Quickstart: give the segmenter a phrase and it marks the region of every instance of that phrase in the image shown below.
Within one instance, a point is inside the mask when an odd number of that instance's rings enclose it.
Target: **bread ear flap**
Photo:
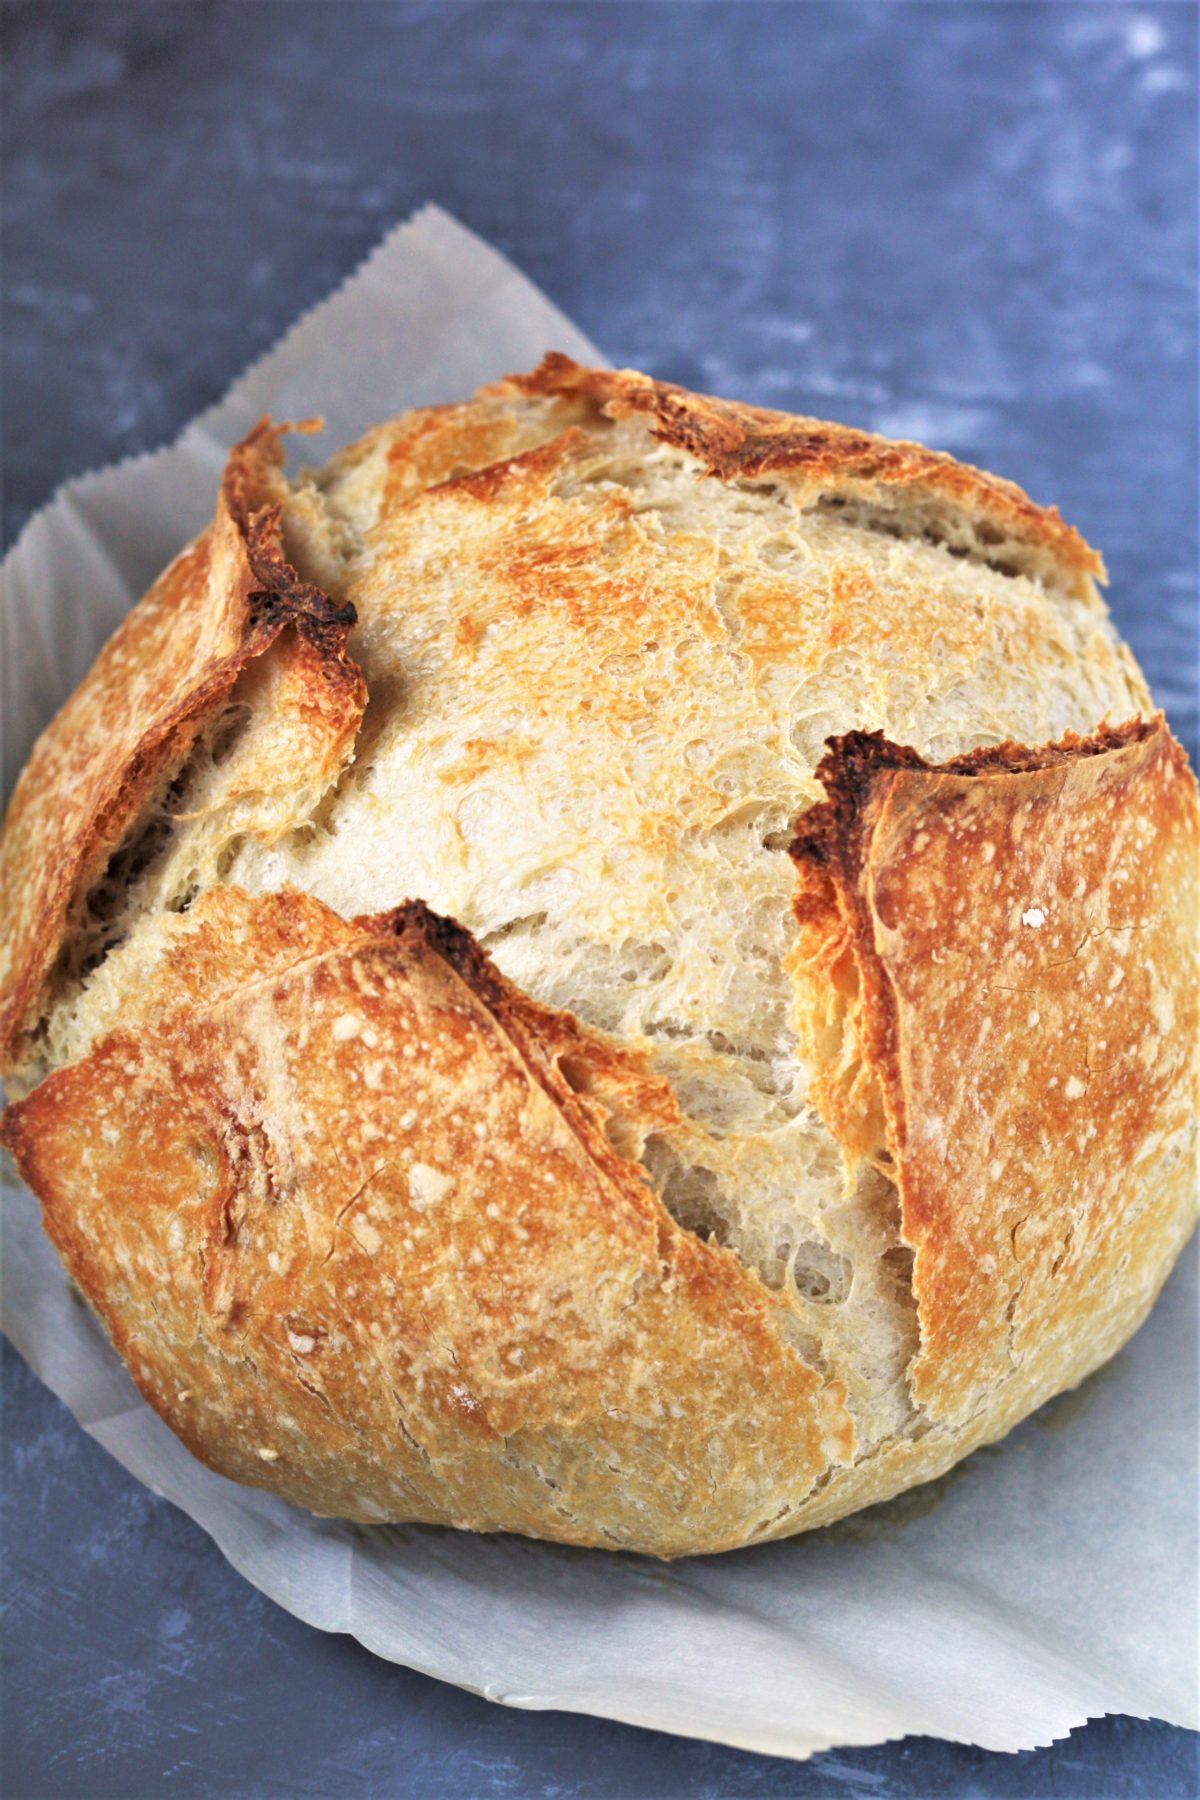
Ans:
[[[1198,802],[1186,757],[1160,717],[1037,748],[1003,744],[933,768],[876,733],[835,739],[818,772],[829,796],[801,820],[792,853],[798,867],[800,943],[793,964],[803,1036],[815,1068],[812,1098],[849,1156],[884,1156],[900,1192],[902,1235],[912,1249],[921,1345],[909,1373],[914,1398],[931,1419],[960,1424],[985,1404],[990,1389],[1013,1378],[1026,1410],[1108,1358],[1145,1312],[1195,1219],[1189,1147],[1196,1125]]]
[[[462,930],[419,905],[349,924],[311,898],[216,887],[183,919],[156,973],[154,1010],[50,1075],[5,1115],[3,1135],[41,1202],[47,1231],[149,1400],[196,1455],[225,1475],[268,1488],[317,1512],[367,1520],[425,1520],[674,1555],[776,1534],[855,1445],[841,1385],[811,1368],[788,1342],[784,1307],[732,1253],[678,1228],[633,1162],[605,1137],[592,1095],[579,1095],[562,1071],[564,1052],[584,1059],[591,1093],[604,1091],[605,1044],[518,994]],[[615,1069],[607,1092],[630,1091],[636,1069]]]
[[[262,813],[270,800],[310,803],[336,777],[352,748],[366,700],[362,676],[344,650],[355,612],[302,580],[283,554],[280,428],[264,420],[230,453],[213,522],[171,565],[127,616],[70,699],[37,742],[12,796],[0,845],[0,1060],[6,1072],[37,1061],[36,1033],[46,1011],[47,990],[61,954],[71,963],[72,937],[88,934],[90,898],[103,888],[111,860],[137,866],[146,822],[170,811],[170,787],[227,705],[240,675],[272,650],[275,727],[253,770],[228,768]]]

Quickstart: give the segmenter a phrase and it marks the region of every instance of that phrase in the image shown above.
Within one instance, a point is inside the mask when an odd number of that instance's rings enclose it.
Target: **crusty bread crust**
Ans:
[[[1156,1293],[1193,1218],[1191,1144],[1195,1126],[1198,977],[1196,792],[1185,756],[1160,717],[1039,749],[1001,745],[931,769],[914,753],[867,734],[836,742],[819,771],[831,797],[805,815],[792,852],[802,879],[796,905],[802,930],[795,966],[806,992],[814,1100],[851,1156],[884,1153],[900,1194],[903,1237],[915,1252],[913,1279],[922,1337],[908,1380],[925,1417],[959,1426],[1012,1382],[1034,1403],[1088,1371],[1128,1334],[1130,1310]]]
[[[344,651],[354,612],[298,577],[281,552],[282,496],[280,430],[264,422],[234,449],[225,472],[213,523],[162,575],[115,633],[79,687],[36,743],[10,801],[0,845],[0,1064],[9,1069],[23,1061],[44,1003],[44,989],[72,926],[72,906],[96,879],[129,826],[187,756],[205,722],[217,713],[246,665],[266,653],[291,626],[284,650],[283,709],[292,719],[292,741],[282,753],[277,745],[272,777],[278,786],[332,780],[349,753],[366,698],[361,675]]]
[[[1054,508],[1036,505],[1017,485],[915,443],[890,439],[823,420],[784,414],[689,391],[630,370],[585,369],[560,353],[549,353],[530,375],[510,377],[507,386],[524,394],[581,395],[613,418],[646,414],[655,437],[685,450],[723,482],[786,473],[794,492],[815,494],[832,489],[848,494],[920,486],[978,514],[996,529],[995,542],[1011,534],[1019,542],[1044,549],[1063,578],[1104,578],[1103,559]]]
[[[34,750],[0,842],[5,893],[4,1054],[22,1089],[0,1132],[42,1202],[48,1231],[153,1405],[209,1465],[320,1511],[366,1520],[420,1519],[677,1556],[811,1528],[938,1473],[1110,1356],[1146,1313],[1195,1218],[1197,801],[1187,762],[1148,697],[1093,588],[1101,561],[1051,508],[936,453],[551,358],[463,404],[406,415],[290,486],[268,423],[233,452],[213,525],[150,590]]]
[[[177,1006],[175,962],[163,965],[153,1026],[112,1034],[86,1059],[53,1074],[7,1114],[6,1139],[43,1202],[46,1227],[76,1281],[105,1320],[144,1394],[198,1456],[225,1474],[275,1490],[315,1511],[363,1520],[418,1519],[671,1553],[736,1544],[770,1529],[789,1494],[802,1493],[852,1448],[845,1410],[779,1335],[779,1304],[730,1253],[677,1228],[634,1165],[617,1154],[563,1073],[566,1048],[586,1034],[514,993],[463,933],[418,905],[348,926],[314,902],[284,895],[253,900],[229,888],[211,890],[197,906],[202,931],[255,947],[235,989],[208,1003],[195,989],[193,959]],[[628,1081],[620,1062],[593,1040],[582,1052]]]

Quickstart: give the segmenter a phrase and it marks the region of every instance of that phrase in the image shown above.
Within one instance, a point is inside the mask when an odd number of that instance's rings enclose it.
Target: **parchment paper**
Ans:
[[[143,1402],[40,1231],[35,1200],[9,1175],[3,1201],[3,1329],[36,1372],[122,1465],[195,1518],[248,1580],[311,1625],[352,1634],[373,1651],[513,1706],[581,1711],[789,1757],[922,1732],[1005,1751],[1043,1744],[1106,1710],[1197,1724],[1197,1265],[1193,1244],[1141,1334],[1105,1371],[939,1482],[827,1530],[785,1543],[677,1565],[420,1527],[360,1528],[318,1520],[205,1471]],[[532,364],[548,346],[600,360],[590,344],[503,257],[432,207],[392,233],[337,294],[309,314],[172,448],[70,482],[24,531],[5,564],[5,782],[10,785],[34,735],[74,685],[124,610],[209,513],[226,448],[262,411],[293,418],[324,412],[327,437],[302,444],[306,461],[407,405],[459,397],[500,372]]]

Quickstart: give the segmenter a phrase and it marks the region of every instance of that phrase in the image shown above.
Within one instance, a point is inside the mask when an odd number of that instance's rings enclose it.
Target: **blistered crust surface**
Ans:
[[[961,1425],[992,1403],[992,1391],[1012,1379],[1030,1405],[1110,1355],[1155,1294],[1195,1216],[1191,1177],[1196,1116],[1197,972],[1197,814],[1195,785],[1181,750],[1160,719],[1037,750],[1008,746],[935,768],[875,736],[839,742],[820,770],[831,798],[808,814],[793,850],[801,875],[798,971],[817,1074],[813,1096],[851,1156],[887,1155],[900,1192],[903,1236],[911,1246],[922,1343],[909,1372],[914,1398],[929,1418]]]
[[[732,1544],[772,1528],[852,1446],[843,1406],[779,1337],[778,1304],[730,1254],[678,1230],[641,1176],[603,1137],[597,1103],[576,1097],[557,1060],[579,1032],[515,995],[466,937],[419,906],[349,926],[313,903],[213,890],[163,966],[155,1021],[135,1032],[117,1031],[8,1111],[4,1135],[42,1201],[47,1229],[150,1400],[197,1455],[233,1478],[267,1486],[316,1511],[363,1519],[421,1519],[673,1553]],[[229,970],[206,998],[186,937],[214,930],[242,947],[241,983],[228,993]]]

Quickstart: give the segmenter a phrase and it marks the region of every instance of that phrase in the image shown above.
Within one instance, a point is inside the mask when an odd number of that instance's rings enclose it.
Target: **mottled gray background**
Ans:
[[[919,437],[1009,474],[1063,509],[1108,555],[1115,613],[1194,755],[1196,736],[1196,9],[1190,5],[375,4],[373,0],[35,2],[0,9],[5,55],[4,509],[6,542],[66,474],[167,440],[406,211],[435,198],[510,254],[618,361],[747,398]],[[566,1715],[512,1713],[376,1660],[353,1642],[312,1632],[244,1585],[192,1523],[130,1481],[9,1353],[4,1375],[3,1500],[6,1624],[1,1785],[6,1796],[697,1796],[1194,1796],[1197,1739],[1162,1725],[1105,1719],[1046,1751],[1006,1758],[923,1740],[824,1756],[803,1767]]]

